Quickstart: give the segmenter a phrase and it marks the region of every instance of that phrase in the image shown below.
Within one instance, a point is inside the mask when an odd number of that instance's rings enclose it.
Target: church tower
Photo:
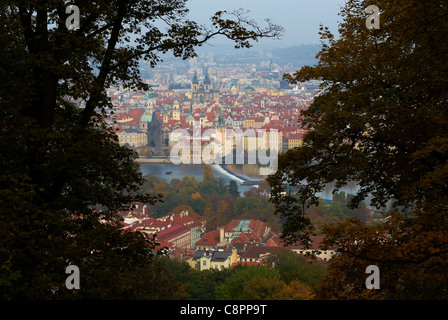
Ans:
[[[172,111],[173,119],[179,121],[180,119],[180,106],[178,100],[175,100],[173,103],[173,109]]]
[[[203,82],[205,92],[208,93],[210,92],[211,81],[209,77],[208,70],[207,68],[205,71],[205,78]]]
[[[192,84],[191,88],[193,92],[199,91],[198,90],[198,83],[199,85],[198,78],[196,70],[195,72],[192,80]]]
[[[151,121],[147,123],[147,127],[148,129],[147,133],[148,139],[148,146],[154,148],[155,154],[155,155],[159,156],[162,155],[162,142],[163,138],[162,131],[162,122],[157,118],[157,114],[154,110],[153,113],[151,117]]]
[[[213,89],[211,80],[208,73],[208,69],[204,69],[204,74],[205,74],[203,82],[199,83],[196,70],[192,80],[191,93],[191,106],[194,111],[194,107],[199,107],[203,108],[206,103],[214,101],[219,102],[219,91],[214,89]]]

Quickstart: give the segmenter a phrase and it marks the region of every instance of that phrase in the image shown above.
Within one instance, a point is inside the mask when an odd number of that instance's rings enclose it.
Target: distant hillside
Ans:
[[[304,64],[311,65],[317,62],[316,55],[321,49],[321,45],[316,44],[314,45],[303,45],[295,46],[284,48],[280,48],[272,49],[271,52],[273,56],[273,61],[282,64],[290,63],[304,65]]]
[[[295,46],[284,48],[280,48],[272,49],[271,52],[274,56],[281,58],[290,58],[311,59],[315,59],[316,54],[321,50],[321,45],[316,44],[314,45],[303,45]]]

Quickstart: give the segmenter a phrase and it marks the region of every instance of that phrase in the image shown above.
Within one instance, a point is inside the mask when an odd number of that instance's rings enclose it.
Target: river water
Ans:
[[[178,165],[170,163],[144,163],[143,161],[140,165],[140,169],[143,175],[146,176],[152,174],[168,182],[172,179],[177,179],[182,180],[185,175],[194,176],[199,181],[203,181],[203,176],[204,164],[180,164]],[[232,180],[236,181],[238,185],[240,193],[243,197],[245,191],[247,191],[254,186],[241,184],[245,181],[259,181],[263,179],[261,176],[247,175],[238,172],[233,174],[228,170],[224,169],[218,165],[211,165],[215,177],[222,177],[227,184]],[[166,172],[172,172],[169,174]]]
[[[204,166],[203,164],[180,164],[178,165],[170,163],[146,163],[142,162],[140,165],[141,171],[144,176],[151,174],[163,179],[167,182],[174,178],[182,180],[185,175],[194,176],[198,181],[202,181]],[[250,190],[254,185],[244,185],[243,182],[248,181],[259,181],[264,180],[263,176],[258,175],[259,166],[251,164],[236,164],[234,165],[227,165],[226,170],[218,165],[212,165],[212,170],[216,177],[222,177],[227,184],[234,179],[237,183],[241,196],[244,196],[244,192]],[[316,195],[324,199],[332,200],[333,196],[332,192],[334,188],[334,184],[328,184],[323,191]],[[356,194],[360,187],[354,182],[350,182],[345,186],[340,189],[347,194]],[[368,208],[375,209],[370,206],[369,199],[366,199],[366,204]],[[167,174],[167,172],[171,172],[171,174]]]

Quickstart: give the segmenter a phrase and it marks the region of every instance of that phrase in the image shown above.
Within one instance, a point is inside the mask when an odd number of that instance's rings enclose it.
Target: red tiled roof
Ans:
[[[210,232],[209,232],[196,242],[196,246],[204,245],[205,246],[216,246],[219,242],[219,230],[214,230]]]
[[[157,240],[160,241],[168,241],[173,238],[180,235],[190,231],[189,228],[188,228],[183,225],[179,223],[174,222],[170,222],[171,226],[165,229],[158,232],[157,233]]]
[[[324,236],[311,236],[310,239],[310,245],[311,245],[310,249],[319,249],[319,247],[322,242],[325,238]],[[269,246],[273,246],[278,245],[276,246],[281,247],[285,246],[283,241],[280,237],[276,236],[272,237],[269,241],[268,240]],[[301,244],[297,244],[293,245],[287,246],[287,248],[294,249],[306,249],[306,246]]]
[[[248,228],[250,229],[255,236],[259,238],[263,237],[265,232],[266,232],[267,227],[266,223],[259,220],[251,219],[233,219],[225,226],[224,227],[224,231],[227,232],[233,232],[235,228],[237,228],[241,221],[248,220],[250,221]]]
[[[253,245],[248,248],[243,254],[241,258],[244,259],[248,259],[246,258],[253,259],[258,259],[263,255],[265,255],[273,252],[277,252],[289,249],[285,247],[260,246]]]
[[[295,133],[290,133],[289,135],[289,139],[303,139],[303,136],[306,135],[302,132],[293,132]]]

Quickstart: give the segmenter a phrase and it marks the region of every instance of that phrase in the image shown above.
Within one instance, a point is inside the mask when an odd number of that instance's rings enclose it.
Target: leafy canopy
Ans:
[[[20,0],[5,0],[0,3],[0,120],[1,128],[0,147],[2,151],[0,162],[0,297],[5,298],[132,298],[145,296],[145,288],[155,285],[158,265],[150,253],[155,250],[155,242],[139,233],[130,233],[120,230],[120,211],[129,209],[136,202],[154,204],[160,196],[143,193],[140,188],[144,182],[132,151],[119,145],[115,134],[108,124],[108,116],[114,111],[106,90],[115,84],[131,89],[150,90],[140,77],[139,64],[142,59],[153,66],[162,61],[162,55],[169,52],[184,59],[196,56],[194,49],[216,36],[224,36],[234,41],[236,47],[250,47],[250,42],[264,37],[279,38],[282,29],[268,20],[264,28],[249,19],[243,9],[232,12],[221,11],[212,16],[210,26],[201,26],[187,18],[186,0],[112,0],[108,1]],[[65,266],[76,263],[81,272],[81,291],[65,289]],[[80,11],[80,29],[68,30],[65,23],[68,16],[65,9],[69,5],[77,5]],[[158,187],[162,194],[166,186],[161,183]],[[71,101],[82,102],[76,106]]]
[[[448,234],[447,216],[448,206],[448,110],[447,106],[448,68],[446,35],[448,31],[447,1],[388,0],[370,1],[352,0],[346,2],[340,13],[342,21],[339,25],[339,37],[335,37],[326,27],[321,27],[322,48],[316,66],[306,66],[295,73],[285,76],[291,83],[316,79],[322,80],[322,94],[316,97],[312,105],[300,115],[300,120],[308,129],[303,145],[280,156],[277,173],[268,179],[272,189],[272,200],[276,206],[278,214],[285,218],[283,237],[291,242],[306,239],[313,231],[313,227],[304,212],[306,207],[319,201],[316,195],[327,184],[335,182],[338,189],[349,181],[356,181],[360,188],[350,202],[350,207],[355,207],[369,196],[371,205],[381,208],[391,200],[405,210],[389,212],[389,223],[366,227],[354,219],[324,230],[329,239],[327,246],[339,245],[341,253],[330,268],[331,277],[323,297],[353,298],[358,297],[414,298],[431,297],[439,299],[447,296],[446,266],[448,249],[446,241],[442,241]],[[380,263],[380,268],[387,279],[384,290],[367,292],[364,285],[366,265]],[[368,14],[363,11],[370,5],[377,5],[381,12],[379,29],[367,29],[365,22]],[[296,194],[285,193],[286,187],[305,184]]]

